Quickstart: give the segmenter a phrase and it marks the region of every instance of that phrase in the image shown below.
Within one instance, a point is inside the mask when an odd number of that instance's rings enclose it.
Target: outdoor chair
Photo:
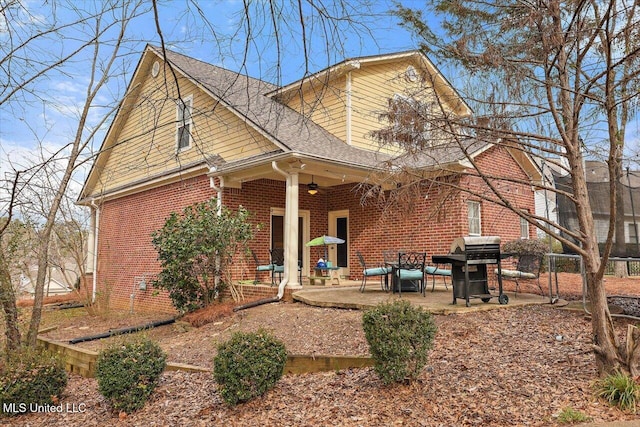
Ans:
[[[446,288],[448,291],[448,287],[446,277],[451,277],[452,273],[450,269],[446,269],[440,268],[436,266],[425,266],[425,274],[432,276],[432,293],[435,289],[435,282],[436,276],[442,277]]]
[[[383,277],[386,277],[390,270],[383,266],[379,267],[368,268],[363,256],[359,251],[355,251],[357,256],[360,264],[363,270],[363,277],[362,282],[360,288],[360,292],[364,292],[366,286],[366,282],[368,277],[380,277],[380,282],[382,290],[386,290],[385,286],[385,282],[383,281]]]
[[[274,248],[270,250],[271,258],[271,264],[273,265],[272,280],[272,286],[275,285],[275,275],[278,274],[278,282],[282,281],[282,276],[284,272],[284,248]],[[302,267],[301,260],[298,260],[299,283],[302,283]]]
[[[501,276],[503,280],[511,280],[515,282],[516,286],[515,293],[517,294],[519,287],[519,280],[536,280],[536,283],[542,295],[545,295],[539,279],[543,256],[544,255],[528,254],[518,255],[517,265],[515,270],[501,269]],[[497,268],[495,271],[496,275],[498,274]]]
[[[390,289],[389,280],[390,275],[391,277],[392,285],[395,280],[393,276],[394,272],[394,267],[397,267],[398,258],[398,254],[406,252],[408,251],[404,249],[395,249],[393,250],[382,250],[383,260],[383,265],[387,270],[388,273],[384,280],[385,280],[384,286],[387,291]]]
[[[389,266],[395,265],[398,261],[398,254],[400,253],[409,252],[406,250],[402,249],[399,249],[395,250],[385,250],[382,252],[383,256],[383,261],[385,266]]]
[[[410,281],[417,285],[418,291],[424,294],[425,286],[425,271],[426,253],[424,252],[400,252],[398,255],[398,260],[397,264],[394,268],[395,275],[394,280],[395,284],[392,284],[392,291],[395,291],[396,286],[400,297],[401,295],[403,281]]]
[[[251,249],[250,251],[256,266],[254,284],[259,283],[259,274],[265,272],[273,272],[274,266],[272,263],[268,264],[262,264],[259,260],[255,252]],[[272,285],[274,284],[273,279],[273,273],[271,276]]]

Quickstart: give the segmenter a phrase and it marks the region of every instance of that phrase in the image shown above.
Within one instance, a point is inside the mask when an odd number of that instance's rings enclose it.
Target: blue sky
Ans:
[[[398,20],[386,12],[393,6],[390,1],[374,1],[372,11],[377,15],[357,22],[358,32],[342,24],[339,37],[332,36],[328,50],[324,28],[317,22],[307,21],[305,28],[308,41],[306,62],[302,52],[302,31],[293,9],[276,11],[290,17],[279,22],[280,44],[275,44],[270,21],[260,9],[267,6],[269,2],[253,2],[252,26],[256,40],[248,46],[248,55],[244,57],[246,36],[239,20],[244,2],[237,0],[220,0],[200,1],[201,12],[213,26],[208,29],[195,9],[185,12],[185,7],[194,5],[186,0],[162,0],[159,18],[167,47],[198,59],[277,83],[285,84],[300,78],[306,70],[314,72],[346,58],[413,49],[415,45],[409,33],[398,25]],[[8,169],[7,158],[19,166],[25,165],[36,155],[35,148],[42,148],[45,156],[58,150],[74,137],[78,121],[78,112],[86,95],[88,80],[87,68],[91,51],[87,51],[60,69],[37,81],[29,87],[39,93],[40,97],[27,95],[0,105],[0,174]],[[135,20],[128,30],[128,54],[121,58],[119,65],[126,73],[109,81],[108,88],[97,97],[96,105],[110,105],[122,97],[137,62],[146,43],[160,44],[151,12]],[[30,55],[46,58],[51,53],[61,55],[75,48],[88,30],[65,31],[64,37],[51,37],[36,45]],[[24,1],[18,25],[42,28],[53,19],[51,6],[42,1]],[[96,8],[100,0],[68,0],[69,10],[59,6],[55,11],[57,20],[70,20],[74,18],[73,5],[87,11]],[[90,115],[89,125],[96,123],[104,114],[104,108],[95,107]],[[0,43],[7,43],[6,23],[0,22]],[[105,125],[102,132],[97,133],[92,144],[96,150],[102,141]],[[78,191],[85,171],[78,175],[72,187]],[[280,61],[277,52],[278,46],[280,50]],[[362,31],[366,27],[370,32]]]
[[[305,27],[308,57],[306,62],[303,54],[302,31],[293,8],[275,11],[289,17],[279,21],[279,45],[275,41],[268,15],[261,9],[270,6],[268,1],[254,1],[252,15],[253,42],[248,45],[248,55],[244,57],[246,36],[238,22],[244,2],[237,0],[200,0],[201,12],[193,9],[185,13],[185,6],[194,4],[187,0],[160,0],[160,22],[167,47],[198,59],[280,84],[286,84],[302,77],[305,71],[314,72],[347,58],[414,49],[416,45],[407,31],[398,25],[398,19],[387,13],[393,6],[391,0],[372,0],[373,16],[362,18],[356,23],[357,31],[346,25],[339,27],[339,37],[331,35],[328,47],[324,28],[319,22],[307,21]],[[21,166],[34,157],[36,147],[42,148],[46,154],[55,152],[72,139],[76,130],[78,110],[85,96],[88,80],[87,63],[90,51],[38,81],[29,87],[41,94],[41,98],[27,95],[22,99],[0,105],[0,173],[7,171],[7,157]],[[102,105],[112,104],[122,97],[135,66],[146,43],[160,44],[151,12],[135,20],[128,30],[128,49],[117,65],[125,72],[110,81],[107,89],[100,94],[90,115],[89,127],[105,114]],[[50,38],[35,46],[33,57],[61,54],[74,48],[86,35],[82,30],[65,31],[64,38]],[[40,28],[52,20],[50,2],[26,0],[22,2],[25,8],[18,24],[27,27]],[[71,5],[91,10],[101,4],[101,0],[68,0],[69,10],[59,6],[56,11],[58,20],[72,19],[74,12]],[[638,144],[638,119],[628,127],[628,144]],[[442,69],[454,86],[461,89],[464,82],[457,81],[459,77]],[[85,170],[77,175],[72,187],[76,192],[82,186]],[[108,122],[96,136],[92,144],[96,150],[100,145]],[[7,43],[6,23],[0,22],[0,43]],[[411,0],[402,3],[418,7],[425,3]],[[204,26],[200,13],[207,17],[211,27]],[[146,8],[152,2],[145,1]],[[331,8],[332,2],[326,2]]]
[[[316,28],[307,28],[308,33],[312,31],[312,42],[308,46],[310,54],[306,65],[302,53],[299,24],[295,23],[282,28],[297,31],[281,35],[280,80],[276,74],[277,57],[274,40],[266,34],[267,29],[257,35],[256,42],[250,44],[247,59],[243,57],[245,36],[241,33],[230,39],[238,28],[238,14],[242,12],[242,2],[237,0],[219,1],[200,1],[203,12],[215,28],[217,40],[213,40],[212,32],[202,26],[202,22],[192,15],[177,13],[187,3],[183,1],[164,1],[160,11],[160,19],[164,37],[167,47],[198,59],[234,70],[243,70],[252,76],[275,82],[286,83],[299,79],[303,74],[306,66],[313,72],[346,58],[412,49],[415,47],[408,32],[397,25],[397,19],[385,13],[392,5],[386,1],[375,1],[375,11],[379,15],[362,24],[370,28],[370,34],[346,32],[340,37],[341,46],[332,43],[328,56],[326,44],[319,36],[322,32]],[[0,129],[0,141],[3,147],[10,146],[32,147],[34,143],[33,130],[47,142],[70,137],[68,133],[76,130],[74,120],[67,120],[77,112],[76,106],[84,97],[87,81],[87,61],[76,61],[59,72],[54,72],[34,86],[37,90],[44,91],[51,97],[51,102],[32,105],[12,106],[2,105],[0,109],[2,121]],[[146,43],[159,44],[159,40],[151,14],[145,14],[129,31],[130,37],[138,40],[128,59],[128,73],[110,86],[113,97],[119,99],[122,95],[136,63]],[[25,2],[36,17],[41,13],[47,13],[49,9],[41,7],[40,2]],[[252,23],[259,30],[264,23],[256,18]],[[81,5],[91,2],[80,0]],[[75,45],[71,41],[69,49]]]

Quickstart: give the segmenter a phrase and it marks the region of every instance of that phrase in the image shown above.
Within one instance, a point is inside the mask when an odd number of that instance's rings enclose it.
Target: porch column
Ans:
[[[299,173],[303,166],[299,161],[297,165],[290,165],[284,170],[279,167],[276,161],[272,161],[272,169],[286,178],[285,214],[284,217],[284,278],[279,287],[278,297],[282,298],[284,291],[284,285],[291,288],[300,288],[301,284],[298,281],[298,237],[299,233],[298,226],[299,207],[298,198]]]
[[[286,182],[286,196],[285,215],[284,220],[285,224],[284,237],[284,249],[285,275],[288,279],[288,287],[300,288],[298,269],[298,240],[299,232],[298,228],[299,204],[299,176],[298,171],[294,169],[288,175]]]

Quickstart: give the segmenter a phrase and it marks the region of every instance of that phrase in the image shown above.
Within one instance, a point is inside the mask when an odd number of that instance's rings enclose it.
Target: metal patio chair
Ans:
[[[272,286],[275,285],[274,279],[276,274],[278,274],[278,282],[282,281],[282,276],[284,272],[284,248],[274,248],[270,250],[271,258],[271,264],[273,264],[272,279]],[[302,261],[298,260],[299,283],[302,283]]]
[[[367,267],[366,263],[362,254],[358,251],[355,252],[357,256],[360,264],[363,270],[363,277],[362,282],[360,288],[360,292],[364,292],[366,286],[366,282],[368,277],[380,277],[380,282],[382,290],[387,290],[385,287],[385,281],[383,281],[383,277],[386,277],[389,273],[390,270],[383,266],[377,267]]]
[[[539,279],[542,262],[544,255],[530,254],[518,255],[517,265],[515,270],[501,269],[501,275],[502,279],[510,280],[514,281],[516,285],[515,294],[517,294],[519,289],[519,280],[536,280],[536,283],[542,295],[545,295]],[[494,271],[497,275],[497,270]]]
[[[273,272],[274,266],[272,263],[268,264],[262,264],[259,260],[255,252],[251,248],[250,250],[251,254],[256,265],[254,283],[255,284],[259,283],[259,274],[265,272]],[[273,279],[273,274],[271,274],[272,285],[274,284]]]
[[[432,276],[432,293],[435,289],[435,282],[436,276],[442,277],[445,285],[445,289],[448,290],[448,287],[446,278],[452,276],[452,271],[449,269],[440,268],[437,266],[429,266],[429,265],[425,267],[425,274]]]
[[[424,294],[425,284],[425,274],[426,252],[400,252],[398,255],[398,259],[397,266],[394,267],[394,284],[392,284],[392,291],[395,291],[396,287],[400,297],[401,295],[403,281],[409,281],[417,285],[418,291]]]

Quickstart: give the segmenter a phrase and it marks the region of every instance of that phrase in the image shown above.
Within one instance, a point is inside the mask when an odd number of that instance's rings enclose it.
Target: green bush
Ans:
[[[227,404],[234,405],[262,395],[274,386],[282,376],[287,359],[287,352],[284,344],[263,330],[253,333],[236,332],[229,340],[219,345],[217,349],[217,354],[213,360],[214,368],[213,374],[221,395]]]
[[[110,402],[114,409],[130,413],[143,407],[146,401],[155,388],[166,365],[166,355],[159,345],[147,338],[143,337],[115,343],[106,348],[99,353],[96,365],[96,375],[100,393]]]
[[[534,239],[517,239],[510,241],[506,242],[503,246],[502,251],[507,253],[511,253],[517,256],[526,254],[530,254],[542,256],[549,252],[549,248],[548,244],[542,240]]]
[[[431,314],[420,307],[414,307],[406,300],[397,300],[391,303],[382,303],[363,313],[363,327],[370,351],[374,361],[374,369],[384,384],[416,379],[427,363],[428,352],[432,347],[437,328]]]
[[[37,405],[55,405],[55,399],[60,396],[67,384],[67,374],[64,366],[64,362],[59,355],[38,349],[26,348],[6,355],[0,364],[0,406],[4,415],[15,415],[25,412],[29,412]]]
[[[207,306],[222,295],[225,288],[231,284],[231,274],[234,255],[243,251],[260,226],[250,223],[251,214],[240,205],[235,212],[224,207],[218,212],[216,199],[211,200],[186,207],[181,214],[171,213],[163,227],[152,234],[152,243],[157,252],[162,269],[153,282],[153,288],[167,291],[174,306],[182,313],[189,312]]]
[[[640,395],[640,385],[631,377],[623,373],[619,372],[605,377],[595,383],[595,394],[600,398],[604,398],[610,405],[617,406],[620,410],[636,413],[636,408]]]

